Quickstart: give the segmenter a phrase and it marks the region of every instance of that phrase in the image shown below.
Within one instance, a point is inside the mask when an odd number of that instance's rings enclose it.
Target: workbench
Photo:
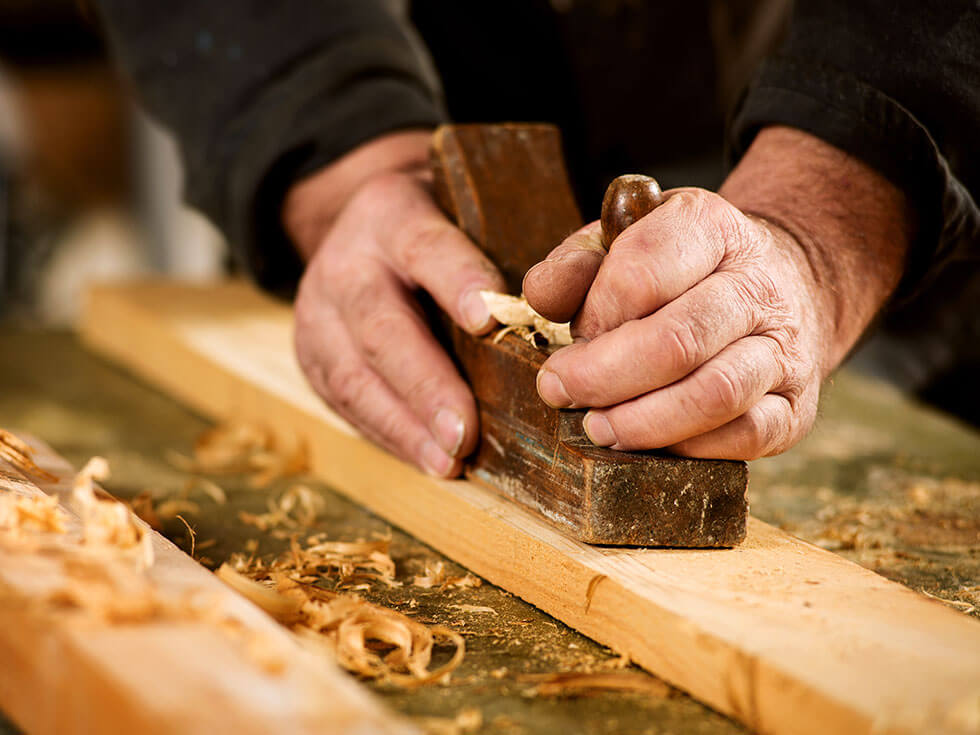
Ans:
[[[784,455],[751,463],[750,497],[753,515],[980,619],[980,433],[913,403],[886,385],[843,371],[826,388],[818,427],[804,443]],[[480,710],[484,733],[582,732],[589,733],[742,733],[743,727],[676,691],[666,696],[609,692],[584,698],[532,696],[522,675],[586,669],[616,658],[614,654],[501,589],[485,583],[482,587],[441,592],[408,586],[364,591],[366,598],[405,611],[414,602],[413,615],[422,621],[446,625],[464,634],[468,655],[448,686],[431,686],[411,691],[374,687],[388,706],[411,717],[451,719],[466,708]],[[164,459],[169,449],[185,453],[208,422],[83,349],[74,337],[63,332],[0,330],[0,425],[40,436],[77,467],[96,454],[108,458],[113,474],[105,487],[120,498],[131,498],[146,490],[164,495],[183,486],[187,477]],[[295,477],[263,490],[251,489],[242,478],[220,479],[229,499],[227,505],[200,504],[200,512],[187,518],[196,532],[199,560],[213,569],[252,538],[260,537],[259,553],[279,553],[288,542],[263,535],[238,521],[238,511],[261,513],[269,494],[282,491]],[[438,561],[461,573],[448,559],[318,483],[309,482],[325,499],[327,511],[315,529],[337,539],[357,539],[390,532],[399,578],[409,579]],[[164,533],[189,552],[191,535],[177,518],[165,523]],[[0,733],[17,732],[10,724],[0,724]]]

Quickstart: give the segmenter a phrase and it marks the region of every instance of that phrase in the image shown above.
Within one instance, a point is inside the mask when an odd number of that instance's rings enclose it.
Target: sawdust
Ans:
[[[303,473],[309,469],[307,446],[298,440],[291,441],[258,424],[241,422],[230,422],[215,426],[201,434],[195,442],[192,456],[188,457],[174,451],[167,452],[166,458],[176,468],[186,472],[202,474],[249,474],[249,485],[259,488],[265,487],[275,480],[284,477]]]
[[[537,346],[565,346],[573,343],[569,323],[557,323],[547,320],[532,309],[523,296],[518,297],[496,292],[484,290],[479,293],[491,314],[503,327],[494,336],[494,342],[499,342],[507,333],[514,333],[531,344]]]

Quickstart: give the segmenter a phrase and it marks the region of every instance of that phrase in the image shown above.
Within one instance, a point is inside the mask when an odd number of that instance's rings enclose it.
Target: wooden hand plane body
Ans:
[[[596,544],[685,547],[732,547],[744,538],[748,510],[746,500],[747,468],[744,462],[692,459],[656,452],[622,452],[594,446],[582,431],[583,410],[553,410],[537,396],[536,375],[553,348],[539,348],[511,333],[498,340],[470,335],[447,320],[445,338],[476,397],[481,425],[479,446],[466,465],[467,475],[533,510],[578,540]],[[434,133],[432,155],[436,198],[450,217],[498,265],[512,293],[520,293],[524,273],[583,224],[565,173],[558,132],[552,125],[445,125]]]

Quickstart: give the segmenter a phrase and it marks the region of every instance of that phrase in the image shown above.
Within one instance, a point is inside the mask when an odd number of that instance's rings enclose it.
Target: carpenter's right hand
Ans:
[[[338,210],[314,249],[296,298],[295,343],[298,360],[313,388],[328,404],[372,440],[433,475],[449,477],[460,473],[461,459],[474,449],[478,435],[478,418],[474,398],[451,361],[431,334],[414,294],[422,288],[463,328],[475,334],[489,330],[494,324],[478,292],[483,289],[502,290],[503,280],[489,260],[441,212],[432,199],[430,177],[424,158],[410,169],[377,171],[361,182]],[[315,206],[316,195],[307,190],[303,207]]]

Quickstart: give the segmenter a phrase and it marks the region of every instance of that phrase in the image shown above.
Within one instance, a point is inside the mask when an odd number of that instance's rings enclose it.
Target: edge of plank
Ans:
[[[292,356],[289,309],[239,283],[194,287],[149,283],[100,287],[91,293],[81,327],[83,341],[211,418],[261,421],[277,431],[292,432],[309,441],[314,472],[329,484],[494,583],[509,590],[715,708],[764,733],[855,733],[976,732],[980,727],[973,711],[980,712],[980,625],[874,573],[751,518],[746,543],[734,550],[627,550],[590,547],[565,537],[511,502],[467,481],[434,481],[367,442],[319,402],[306,385]]]
[[[230,731],[245,735],[273,732],[404,735],[417,732],[334,664],[303,649],[272,618],[230,588],[158,533],[151,531],[156,562],[144,572],[159,594],[177,602],[185,595],[211,599],[224,615],[240,624],[247,637],[238,639],[221,630],[215,621],[153,619],[135,623],[103,623],[47,610],[36,596],[66,583],[59,559],[0,547],[0,660],[0,705],[23,727],[35,734],[140,732],[150,735],[179,732],[191,735]],[[68,533],[77,533],[78,519],[65,503],[76,471],[40,440],[24,437],[35,448],[37,464],[58,478],[52,482],[15,477],[5,466],[0,482],[23,493],[44,493],[57,497],[71,519]],[[266,671],[248,653],[248,635],[257,635],[283,665],[282,670]]]

